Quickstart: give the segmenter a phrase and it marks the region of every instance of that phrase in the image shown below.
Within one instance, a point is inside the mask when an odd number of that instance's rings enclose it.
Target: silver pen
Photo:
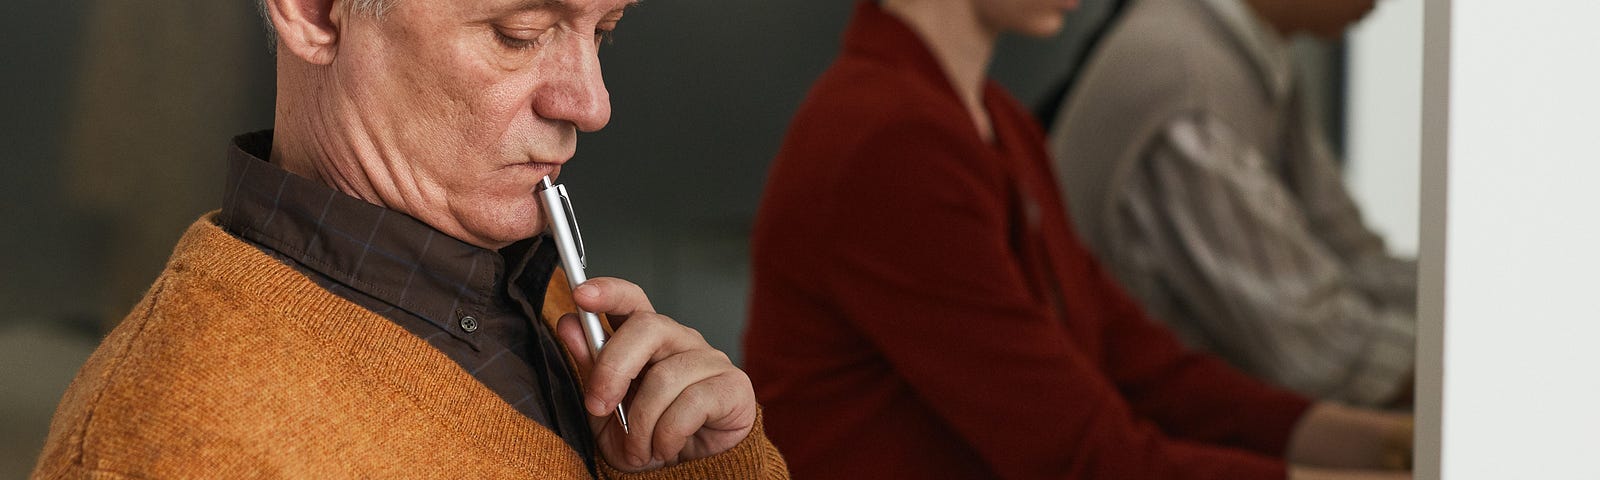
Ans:
[[[555,241],[570,288],[574,289],[588,280],[585,273],[586,259],[581,236],[572,209],[571,202],[564,185],[553,185],[549,177],[545,176],[541,181],[540,192],[547,217],[547,227]],[[588,345],[591,360],[596,360],[608,337],[598,315],[578,308],[582,326]],[[629,433],[628,420],[620,402],[616,409],[616,415],[625,433]]]

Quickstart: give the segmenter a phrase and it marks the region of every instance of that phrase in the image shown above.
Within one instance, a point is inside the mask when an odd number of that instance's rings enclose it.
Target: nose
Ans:
[[[547,60],[540,75],[544,77],[543,88],[536,93],[533,106],[537,115],[544,118],[572,122],[580,131],[589,132],[600,130],[608,123],[611,112],[609,93],[605,87],[597,52],[599,46],[588,36],[573,34],[564,36],[548,52],[552,57]]]

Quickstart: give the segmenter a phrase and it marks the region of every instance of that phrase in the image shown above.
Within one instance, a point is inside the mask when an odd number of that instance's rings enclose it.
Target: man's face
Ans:
[[[978,0],[973,4],[984,24],[996,33],[1011,32],[1033,37],[1047,37],[1058,32],[1062,26],[1065,13],[1077,8],[1079,0]]]
[[[1363,18],[1374,9],[1376,0],[1318,0],[1312,1],[1290,0],[1280,0],[1281,7],[1286,13],[1288,25],[1280,26],[1280,30],[1291,32],[1305,32],[1320,38],[1331,39],[1339,38],[1350,27]]]
[[[381,17],[350,14],[341,34],[339,50],[330,74],[342,94],[346,139],[321,144],[343,145],[354,150],[329,154],[360,156],[370,179],[383,203],[470,243],[495,248],[538,234],[544,225],[534,189],[543,175],[555,176],[575,151],[578,131],[597,131],[609,122],[610,106],[596,54],[604,34],[615,28],[630,0],[402,0]]]

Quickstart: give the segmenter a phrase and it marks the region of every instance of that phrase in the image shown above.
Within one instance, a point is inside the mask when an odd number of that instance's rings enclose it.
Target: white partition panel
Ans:
[[[1349,190],[1360,207],[1369,226],[1385,237],[1391,250],[1397,254],[1416,255],[1418,236],[1419,133],[1421,109],[1423,0],[1382,0],[1375,11],[1350,31],[1346,38],[1348,44],[1346,170]]]
[[[1419,400],[1419,448],[1440,448],[1439,456],[1419,455],[1418,478],[1479,479],[1600,479],[1600,315],[1600,27],[1600,3],[1587,0],[1539,0],[1520,2],[1481,0],[1428,0],[1425,62],[1422,231],[1422,334]]]

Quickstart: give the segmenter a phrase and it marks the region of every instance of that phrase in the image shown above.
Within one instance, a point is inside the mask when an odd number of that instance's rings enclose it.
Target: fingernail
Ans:
[[[575,295],[590,298],[597,298],[599,295],[599,288],[586,284],[585,285],[581,285],[574,291]]]
[[[631,466],[636,467],[642,467],[645,465],[645,461],[637,455],[631,455],[630,458]]]

